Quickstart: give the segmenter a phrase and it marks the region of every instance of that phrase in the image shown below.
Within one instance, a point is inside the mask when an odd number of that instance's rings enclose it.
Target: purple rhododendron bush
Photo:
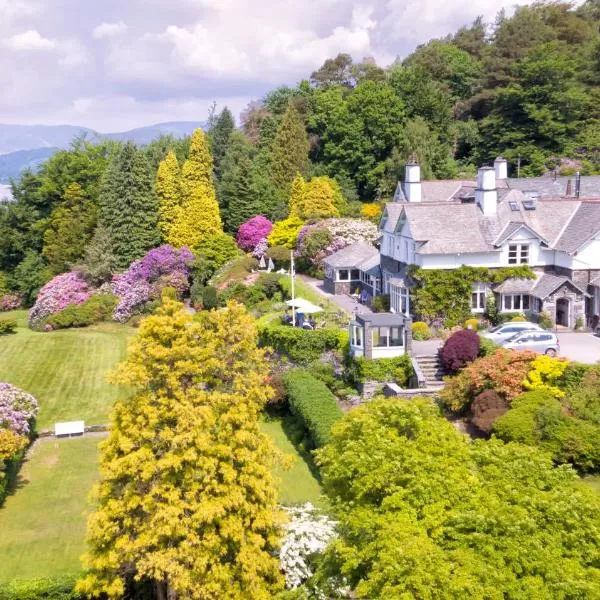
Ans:
[[[20,308],[22,304],[22,298],[16,294],[10,293],[3,295],[0,299],[0,312],[6,312],[16,310]]]
[[[267,238],[273,228],[272,222],[261,214],[248,220],[239,227],[238,234],[236,240],[239,248],[246,252],[252,252],[261,241]]]
[[[90,298],[92,292],[82,273],[76,272],[70,272],[56,276],[42,287],[37,297],[36,301],[29,314],[29,324],[33,329],[41,326],[45,318],[62,310],[72,304],[81,304],[85,302]]]
[[[142,311],[144,306],[149,302],[159,298],[163,289],[167,287],[173,287],[181,297],[189,288],[190,267],[195,259],[189,248],[176,249],[169,245],[164,245],[158,248],[150,250],[142,259],[136,261],[123,273],[115,275],[111,283],[95,289],[91,287],[80,272],[70,272],[56,276],[41,289],[35,304],[29,314],[29,324],[31,328],[52,330],[43,326],[45,319],[61,311],[70,305],[84,304],[93,294],[110,292],[118,297],[118,304],[113,313],[113,320],[125,323],[132,315]]]
[[[37,415],[39,408],[37,400],[30,394],[10,384],[6,383],[0,382],[0,429],[9,430],[19,435],[26,436],[30,435],[30,425]]]

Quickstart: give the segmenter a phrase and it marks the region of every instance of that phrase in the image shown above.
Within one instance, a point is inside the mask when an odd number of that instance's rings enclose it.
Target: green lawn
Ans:
[[[324,501],[321,495],[321,490],[319,482],[311,469],[310,459],[305,459],[296,448],[290,437],[297,438],[297,433],[291,417],[267,419],[262,423],[262,430],[271,437],[278,448],[285,454],[293,457],[293,463],[289,469],[277,469],[275,473],[279,483],[280,491],[280,502],[285,505],[295,505],[307,502],[322,506]]]
[[[80,556],[84,552],[87,502],[90,490],[98,475],[97,461],[98,455],[97,448],[100,437],[87,436],[83,438],[64,439],[42,438],[32,448],[21,470],[15,492],[9,496],[0,511],[0,581],[76,573],[81,569]]]
[[[590,487],[595,491],[600,494],[600,476],[587,476],[582,479],[583,482]]]
[[[57,420],[85,420],[86,424],[103,424],[108,422],[108,413],[113,403],[124,391],[108,383],[105,376],[124,358],[128,339],[135,332],[131,327],[115,324],[101,324],[87,328],[64,330],[46,333],[34,332],[26,327],[26,311],[16,311],[7,315],[18,319],[19,326],[17,334],[0,337],[0,380],[13,384],[34,395],[40,401],[40,412],[37,422],[37,430],[50,429]]]

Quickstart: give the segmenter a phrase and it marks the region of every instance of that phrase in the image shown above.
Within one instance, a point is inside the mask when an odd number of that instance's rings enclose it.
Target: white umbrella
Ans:
[[[317,306],[305,299],[301,298],[294,298],[296,299],[286,301],[286,304],[291,307],[293,307],[297,310],[305,314],[315,313],[324,311],[321,307]]]

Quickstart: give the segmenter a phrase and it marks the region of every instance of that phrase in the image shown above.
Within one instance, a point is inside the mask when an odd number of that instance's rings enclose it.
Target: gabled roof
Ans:
[[[496,293],[508,294],[527,293],[531,293],[537,283],[536,279],[520,278],[509,278],[493,288]]]
[[[324,259],[323,263],[334,268],[351,268],[356,269],[358,268],[367,270],[371,269],[379,264],[379,250],[367,242],[359,241],[336,252]]]
[[[549,242],[536,232],[528,225],[521,221],[510,221],[505,227],[501,233],[496,239],[493,244],[493,245],[498,247],[508,240],[521,229],[526,229],[531,234],[545,244]]]
[[[542,300],[546,299],[549,296],[555,291],[565,284],[570,285],[575,288],[583,294],[587,296],[587,292],[569,278],[564,276],[560,276],[548,273],[544,273],[537,282],[533,288],[531,294]]]
[[[560,236],[555,245],[556,249],[571,254],[576,252],[591,239],[600,233],[600,204],[583,202],[578,208]]]
[[[395,230],[397,223],[399,217],[405,204],[400,202],[394,202],[386,204],[380,223],[380,229],[386,232],[393,233]],[[383,228],[381,226],[385,219],[387,219]]]

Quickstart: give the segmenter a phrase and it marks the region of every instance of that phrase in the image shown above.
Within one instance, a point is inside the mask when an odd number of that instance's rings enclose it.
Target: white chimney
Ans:
[[[404,192],[408,202],[414,203],[415,202],[421,202],[421,180],[420,165],[413,161],[405,165],[405,171]]]
[[[495,175],[497,180],[503,180],[507,179],[508,173],[507,164],[507,160],[500,156],[494,160]]]
[[[475,191],[476,203],[481,209],[485,216],[495,216],[497,207],[496,171],[494,167],[482,167],[478,170],[477,179],[477,186]]]

